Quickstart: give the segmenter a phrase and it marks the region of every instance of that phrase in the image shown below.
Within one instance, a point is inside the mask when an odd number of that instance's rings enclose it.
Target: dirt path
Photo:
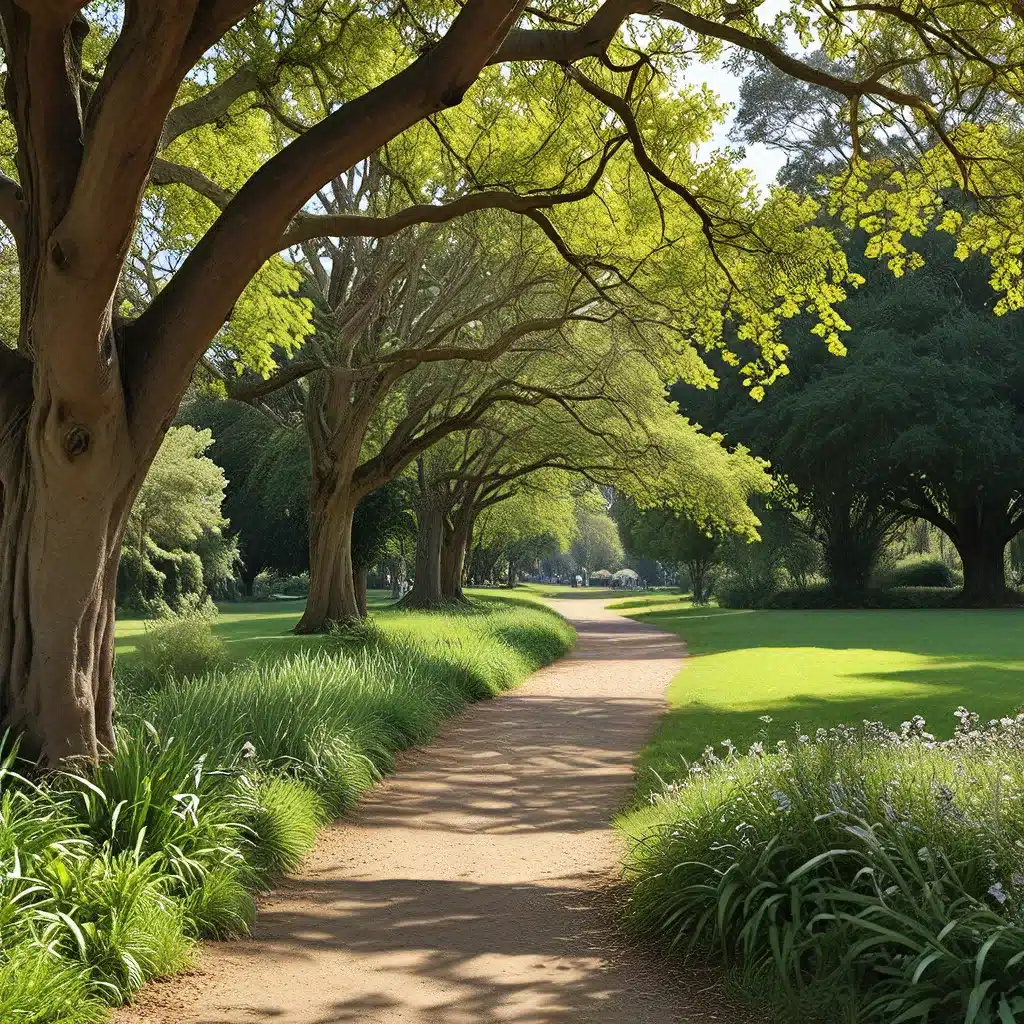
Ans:
[[[217,1024],[262,1021],[299,1024],[357,1021],[375,1024],[476,1024],[487,1021],[658,1024],[736,1020],[718,1001],[706,978],[671,978],[664,965],[632,948],[612,929],[603,884],[613,877],[621,848],[607,821],[631,790],[631,759],[662,711],[663,694],[685,651],[676,637],[622,618],[591,598],[552,602],[579,629],[579,643],[571,654],[504,698],[474,706],[447,726],[432,747],[407,754],[395,775],[370,794],[351,817],[326,831],[300,875],[290,878],[262,905],[252,941],[208,945],[198,974],[147,987],[137,1007],[117,1014],[121,1024]]]

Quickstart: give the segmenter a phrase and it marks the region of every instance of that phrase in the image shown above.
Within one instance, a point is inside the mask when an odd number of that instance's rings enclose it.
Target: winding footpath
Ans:
[[[205,946],[199,972],[147,987],[137,1004],[114,1017],[121,1024],[249,1024],[261,1021],[299,1024],[346,1022],[421,1024],[596,1022],[603,1024],[698,1024],[741,1019],[722,1005],[713,977],[671,969],[653,953],[634,947],[616,931],[608,893],[621,853],[620,842],[607,823],[631,792],[631,761],[663,711],[663,694],[686,652],[676,637],[619,616],[591,597],[551,602],[578,629],[579,642],[569,656],[534,675],[523,687],[496,700],[476,704],[448,724],[432,746],[404,754],[396,773],[365,797],[352,815],[325,831],[300,873],[285,880],[262,905],[252,940]]]

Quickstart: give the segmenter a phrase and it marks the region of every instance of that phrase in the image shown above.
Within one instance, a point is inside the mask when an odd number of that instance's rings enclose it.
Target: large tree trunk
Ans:
[[[443,535],[440,563],[442,599],[450,603],[460,603],[467,602],[462,587],[467,552],[469,548],[472,534],[472,512],[460,509],[456,514],[450,528],[446,523]]]
[[[416,511],[418,526],[415,561],[415,572],[412,589],[401,602],[402,607],[425,609],[441,607],[446,604],[441,583],[441,556],[445,524],[445,508],[438,495],[428,492],[416,501]]]
[[[367,607],[368,574],[369,566],[364,565],[355,567],[354,574],[354,585],[357,607],[361,618],[365,618],[368,614]]]
[[[984,606],[1005,604],[1007,598],[1004,564],[1005,539],[1007,528],[1005,522],[994,523],[982,517],[961,516],[956,523],[957,535],[954,542],[963,564],[964,582],[962,595],[965,602],[973,605]]]
[[[340,476],[328,481],[314,481],[311,496],[310,521],[310,577],[309,594],[303,615],[295,629],[296,633],[309,634],[324,632],[334,623],[347,622],[361,618],[355,585],[351,540],[353,519],[358,500],[351,490],[351,475],[347,481]]]
[[[358,466],[365,422],[363,411],[350,400],[351,385],[326,370],[310,376],[305,422],[310,448],[312,473],[310,500],[310,577],[309,595],[303,615],[295,628],[296,633],[311,634],[325,632],[333,625],[362,618],[356,591],[352,555],[352,525],[356,508],[363,495],[353,486],[354,475]]]
[[[113,677],[116,582],[122,537],[131,503],[153,454],[137,448],[130,438],[112,338],[97,343],[96,362],[104,361],[102,382],[82,380],[72,366],[49,368],[38,358],[30,379],[27,367],[3,376],[0,476],[2,483],[0,606],[1,719],[16,732],[24,733],[22,751],[51,765],[78,759],[94,761],[113,748]],[[45,320],[37,309],[37,325]]]

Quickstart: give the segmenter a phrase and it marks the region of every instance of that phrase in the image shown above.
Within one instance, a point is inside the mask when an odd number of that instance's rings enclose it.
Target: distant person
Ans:
[[[583,583],[582,575],[577,574],[575,577],[574,586],[581,587]]]

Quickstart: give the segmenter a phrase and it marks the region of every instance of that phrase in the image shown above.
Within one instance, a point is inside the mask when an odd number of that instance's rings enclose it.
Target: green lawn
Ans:
[[[698,755],[705,745],[728,737],[743,748],[760,736],[760,715],[772,715],[769,739],[789,738],[796,727],[808,733],[820,726],[873,719],[896,725],[915,714],[923,715],[936,735],[949,735],[955,723],[951,713],[961,703],[986,719],[1016,712],[1024,702],[1024,611],[1014,610],[755,611],[694,607],[679,597],[661,594],[621,602],[615,606],[631,617],[677,633],[687,642],[691,656],[668,689],[670,707],[654,737],[638,759],[638,795],[650,790],[652,768],[663,776],[679,776],[683,758]]]
[[[319,638],[295,636],[291,631],[300,618],[304,605],[304,600],[279,600],[264,602],[226,602],[219,605],[220,614],[215,621],[215,630],[226,643],[231,660],[243,661],[271,653],[294,653],[305,647],[316,646],[321,642]],[[438,617],[419,612],[393,611],[390,592],[385,590],[370,590],[367,603],[370,614],[391,632],[424,634],[437,630]],[[131,658],[136,648],[136,639],[147,629],[148,619],[121,618],[117,621],[116,651],[120,658]],[[480,612],[492,609],[496,603],[536,604],[536,598],[517,589],[514,593],[488,589],[468,591]]]

